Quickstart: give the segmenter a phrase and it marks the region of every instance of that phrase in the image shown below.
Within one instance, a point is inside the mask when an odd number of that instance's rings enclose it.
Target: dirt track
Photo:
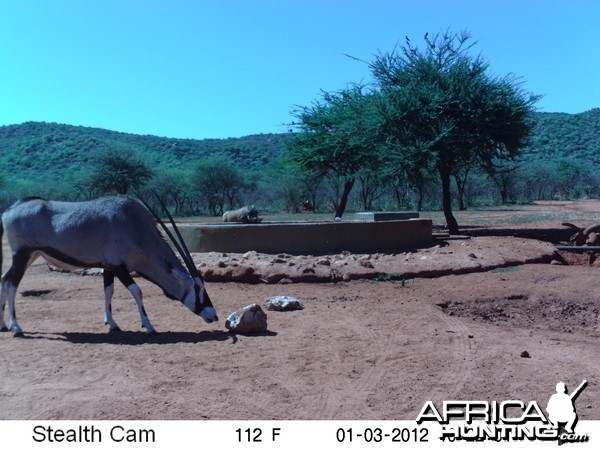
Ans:
[[[118,286],[113,305],[115,318],[125,332],[109,334],[103,324],[102,277],[51,272],[41,260],[29,269],[20,287],[17,302],[19,321],[27,337],[15,340],[10,333],[0,333],[0,419],[414,419],[426,400],[536,400],[544,407],[559,380],[573,388],[586,378],[589,384],[576,401],[580,420],[600,419],[600,327],[600,276],[598,267],[551,264],[550,239],[570,235],[560,228],[560,219],[543,222],[527,222],[521,226],[496,224],[482,229],[471,228],[472,239],[448,241],[449,246],[437,247],[410,254],[382,255],[372,263],[384,273],[408,273],[404,284],[398,281],[355,280],[332,283],[247,284],[210,282],[207,287],[222,319],[218,324],[207,325],[178,303],[167,300],[158,288],[140,279],[148,313],[159,334],[148,339],[140,328],[135,305],[124,288]],[[231,311],[278,294],[299,297],[306,309],[292,312],[268,312],[268,332],[255,336],[231,335],[224,327],[224,320]],[[541,205],[537,210],[558,212],[559,216],[575,212],[589,224],[600,219],[600,201]],[[473,273],[448,275],[469,264]],[[428,270],[438,278],[420,278],[417,274]],[[445,276],[433,273],[433,267],[446,267]],[[220,255],[206,257],[215,264]],[[269,258],[256,254],[257,261]]]

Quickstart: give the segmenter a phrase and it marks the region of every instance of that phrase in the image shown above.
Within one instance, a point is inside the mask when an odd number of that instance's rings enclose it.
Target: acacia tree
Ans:
[[[301,205],[303,201],[308,200],[316,207],[317,203],[317,193],[323,177],[321,173],[304,169],[295,161],[291,159],[288,154],[284,154],[271,162],[263,182],[265,186],[264,190],[269,194],[272,194],[278,201],[283,203],[283,206],[286,211],[296,213],[300,212]]]
[[[291,157],[305,169],[341,182],[343,186],[338,201],[336,198],[335,217],[342,217],[346,208],[348,197],[354,185],[359,172],[366,169],[377,170],[380,161],[379,148],[379,114],[376,108],[376,92],[366,92],[362,86],[355,85],[349,88],[332,93],[323,92],[321,100],[314,102],[311,106],[299,107],[292,113],[299,120],[298,129],[288,146]]]
[[[434,167],[440,179],[442,191],[442,205],[449,232],[454,234],[459,232],[458,224],[452,212],[451,178],[459,169],[475,162],[489,166],[495,161],[509,160],[515,157],[526,144],[532,125],[530,118],[539,96],[524,92],[514,76],[494,77],[489,72],[489,67],[482,57],[469,55],[474,44],[467,32],[458,33],[444,32],[431,37],[426,34],[424,48],[417,48],[406,38],[406,44],[389,53],[380,54],[369,65],[384,98],[382,111],[387,132],[404,157],[416,162],[415,168]]]
[[[231,210],[240,193],[247,183],[241,171],[229,156],[221,154],[209,157],[196,164],[192,181],[193,188],[197,191],[206,203],[209,213],[215,217],[224,213],[225,206],[226,202]]]
[[[179,216],[185,215],[191,211],[186,210],[186,204],[190,201],[191,191],[189,184],[190,173],[188,170],[176,169],[175,168],[168,171],[165,170],[157,172],[152,180],[147,187],[149,191],[154,193],[145,200],[152,204],[154,200],[154,195],[158,195],[162,202],[167,205],[174,207],[174,215]]]
[[[90,174],[84,183],[92,194],[117,192],[115,193],[123,195],[138,190],[148,182],[153,176],[153,172],[142,159],[141,157],[134,152],[126,148],[120,148],[112,147],[97,154],[92,161],[92,169]]]

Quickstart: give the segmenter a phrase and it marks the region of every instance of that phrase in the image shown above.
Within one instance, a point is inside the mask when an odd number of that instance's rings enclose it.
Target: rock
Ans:
[[[288,262],[284,259],[279,257],[272,259],[271,263],[276,264],[280,264]]]
[[[523,358],[529,358],[531,357],[528,351],[524,351],[522,352],[521,352],[520,356]]]
[[[298,310],[304,308],[302,303],[297,299],[293,297],[283,296],[276,296],[266,300],[265,302],[267,310],[281,311]]]
[[[363,258],[358,261],[359,265],[366,268],[370,268],[373,269],[374,267],[370,260]]]
[[[233,313],[226,319],[225,326],[228,330],[237,333],[257,333],[267,331],[267,315],[258,304],[251,304]]]
[[[261,282],[261,274],[255,272],[254,268],[250,267],[239,266],[239,267],[207,269],[202,274],[205,280],[209,282],[229,282],[248,283],[252,284]]]
[[[266,273],[265,273],[261,279],[264,282],[268,284],[275,284],[277,283],[284,278],[286,278],[286,275],[277,271],[274,272]]]

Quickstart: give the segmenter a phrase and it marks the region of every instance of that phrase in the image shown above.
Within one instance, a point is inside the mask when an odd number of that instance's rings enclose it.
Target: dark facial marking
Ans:
[[[194,314],[199,315],[204,307],[202,300],[200,298],[200,287],[197,285],[194,286],[196,296]]]

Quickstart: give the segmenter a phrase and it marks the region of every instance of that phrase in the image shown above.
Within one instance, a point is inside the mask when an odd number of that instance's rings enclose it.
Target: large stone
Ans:
[[[225,326],[228,329],[233,332],[242,334],[263,332],[267,330],[267,315],[258,304],[251,304],[233,313],[226,319]]]

